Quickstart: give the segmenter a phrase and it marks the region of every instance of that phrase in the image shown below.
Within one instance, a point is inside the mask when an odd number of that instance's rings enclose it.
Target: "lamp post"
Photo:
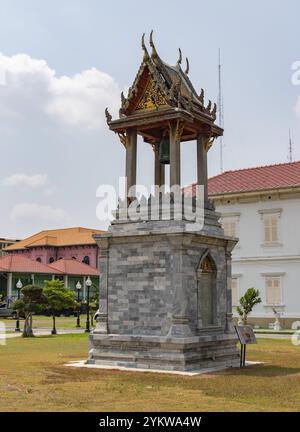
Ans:
[[[79,306],[80,298],[80,291],[82,287],[81,283],[78,281],[76,285],[77,293],[78,310],[77,311],[77,323],[76,327],[78,328],[82,327],[80,325],[80,304]]]
[[[23,285],[20,279],[19,279],[16,285],[18,295],[17,296],[18,301],[20,298],[20,292],[23,286]],[[19,314],[19,310],[17,313],[16,327],[15,330],[16,332],[20,332],[20,325]]]
[[[85,283],[87,288],[87,299],[86,314],[87,312],[86,326],[85,333],[89,333],[90,331],[90,307],[89,300],[90,288],[92,284],[90,277],[88,277]]]

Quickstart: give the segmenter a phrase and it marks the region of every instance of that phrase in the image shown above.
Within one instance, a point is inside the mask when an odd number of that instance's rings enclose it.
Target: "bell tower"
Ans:
[[[215,124],[217,108],[211,101],[205,102],[203,89],[198,94],[189,78],[189,62],[186,58],[186,69],[182,69],[182,50],[174,67],[161,60],[150,33],[150,54],[142,36],[143,60],[126,98],[122,92],[119,118],[115,119],[105,110],[108,127],[118,136],[126,152],[125,174],[127,181],[125,202],[120,202],[107,233],[94,236],[99,248],[99,267],[101,272],[99,312],[96,329],[90,337],[89,363],[128,367],[186,371],[237,366],[239,361],[236,345],[236,336],[232,324],[231,283],[231,252],[238,239],[225,237],[219,221],[219,216],[208,198],[207,181],[207,154],[215,139],[223,134],[223,130]],[[137,164],[137,136],[153,148],[153,179],[159,193],[138,199],[135,193]],[[197,182],[188,192],[181,189],[181,146],[192,140],[197,141]],[[197,185],[202,188],[203,225],[199,226],[188,218],[184,202],[186,195],[191,194],[190,210],[197,208],[197,196],[193,192]],[[168,163],[170,167],[170,184],[165,186],[165,167]],[[133,208],[138,209],[141,217],[133,220],[128,216]],[[174,187],[179,191],[179,201],[175,200]],[[166,212],[165,204],[170,206],[170,213]],[[175,216],[178,207],[180,217]]]

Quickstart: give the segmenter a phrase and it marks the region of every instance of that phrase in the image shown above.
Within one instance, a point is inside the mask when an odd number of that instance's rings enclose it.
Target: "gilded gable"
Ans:
[[[145,90],[138,101],[136,107],[135,106],[135,111],[156,109],[160,107],[160,106],[164,106],[168,105],[166,100],[164,96],[158,87],[153,79],[149,79],[149,80],[146,86]]]

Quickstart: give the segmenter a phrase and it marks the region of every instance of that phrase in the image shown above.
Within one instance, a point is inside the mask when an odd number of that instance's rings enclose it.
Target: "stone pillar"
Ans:
[[[231,286],[232,272],[231,267],[232,269],[232,261],[231,252],[227,251],[225,252],[226,268],[226,322],[225,331],[226,333],[230,333],[234,332],[233,322],[232,303],[232,295]]]
[[[64,275],[64,282],[65,288],[68,288],[68,275]]]
[[[165,184],[165,165],[160,163],[159,156],[159,145],[157,144],[155,145],[153,145],[154,155],[154,184],[158,186],[161,186]]]
[[[99,268],[101,272],[100,275],[99,298],[99,314],[97,318],[97,323],[95,328],[94,333],[108,333],[108,275],[109,269],[108,265],[109,257],[109,240],[104,238],[98,241],[99,251]]]
[[[131,129],[127,131],[126,148],[126,166],[127,188],[127,195],[130,188],[131,187],[136,185],[136,168],[137,146],[137,133],[136,129]]]
[[[172,249],[172,255],[173,257],[171,271],[172,282],[174,289],[174,293],[172,309],[172,324],[167,337],[187,337],[192,336],[188,313],[189,296],[188,285],[185,275],[184,262],[184,256],[185,250],[182,242],[181,241],[170,239],[170,245]]]
[[[181,177],[180,168],[181,164],[180,155],[180,134],[178,130],[178,124],[172,122],[169,127],[170,149],[170,187],[181,184]]]
[[[10,297],[12,296],[12,273],[8,273],[7,280],[7,296]]]
[[[208,191],[207,158],[207,151],[205,148],[205,140],[203,136],[199,135],[197,139],[197,184],[199,185],[203,185],[204,187],[204,202],[207,203],[208,199]]]

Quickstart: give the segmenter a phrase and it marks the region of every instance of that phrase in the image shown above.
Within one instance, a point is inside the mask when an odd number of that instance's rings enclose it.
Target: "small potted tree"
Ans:
[[[259,291],[252,287],[247,290],[245,294],[241,297],[239,301],[239,305],[237,307],[237,311],[240,317],[239,324],[247,325],[247,322],[248,316],[252,311],[255,305],[261,303],[262,300],[261,300]]]

